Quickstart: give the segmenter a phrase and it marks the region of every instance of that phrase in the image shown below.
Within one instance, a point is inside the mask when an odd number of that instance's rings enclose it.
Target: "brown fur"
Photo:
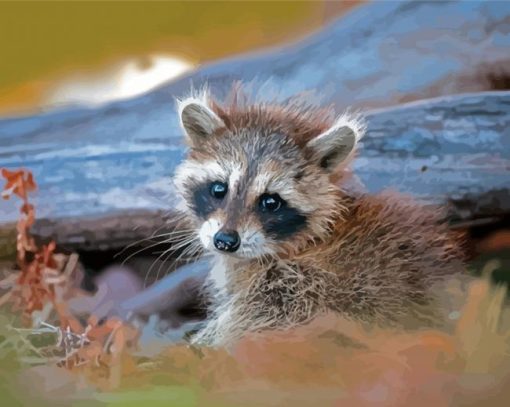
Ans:
[[[299,250],[293,252],[289,246],[289,253],[270,263],[250,264],[244,269],[237,269],[229,289],[231,293],[245,293],[239,306],[247,313],[259,312],[258,318],[274,320],[274,327],[304,322],[318,313],[333,310],[354,319],[378,323],[397,323],[415,311],[412,306],[426,304],[431,298],[429,288],[440,278],[460,272],[463,268],[459,244],[461,236],[450,232],[446,224],[440,221],[436,211],[419,206],[410,199],[396,194],[386,193],[374,196],[369,195],[342,199],[347,209],[342,216],[337,218],[332,234],[320,242],[310,240]]]
[[[225,272],[226,280],[223,292],[212,286],[211,292],[216,298],[209,323],[195,338],[196,342],[226,343],[242,336],[245,332],[263,329],[279,329],[306,322],[319,314],[332,310],[361,321],[394,324],[414,313],[417,308],[430,302],[432,284],[446,276],[463,271],[458,237],[449,231],[440,210],[422,207],[409,198],[393,193],[374,195],[352,195],[340,188],[345,175],[345,162],[330,174],[319,167],[307,143],[332,127],[331,110],[293,104],[285,107],[246,103],[236,98],[228,105],[210,102],[209,107],[225,124],[192,147],[188,159],[179,175],[181,191],[186,201],[191,201],[191,192],[197,183],[197,174],[189,173],[189,163],[200,169],[200,162],[216,162],[227,174],[234,165],[242,175],[238,184],[232,186],[228,200],[210,215],[232,228],[249,227],[256,230],[261,227],[252,207],[263,190],[256,190],[252,182],[262,174],[280,180],[278,193],[307,215],[307,227],[280,241],[268,240],[272,253],[254,258],[240,259],[226,255],[217,258],[215,266]],[[189,210],[189,216],[199,228],[204,220]]]

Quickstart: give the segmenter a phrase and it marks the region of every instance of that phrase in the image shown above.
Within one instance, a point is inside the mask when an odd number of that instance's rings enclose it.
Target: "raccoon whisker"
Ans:
[[[165,251],[154,260],[146,273],[144,281],[144,287],[146,287],[148,278],[155,264],[164,256],[168,253],[172,254],[172,249],[169,249]],[[159,276],[156,276],[156,282],[158,277]]]
[[[161,263],[160,268],[167,260],[172,254],[181,249],[184,248],[181,254],[181,255],[179,255],[177,259],[178,259],[185,253],[188,251],[190,246],[194,243],[195,239],[195,237],[191,237],[185,241],[182,242],[177,245],[171,247],[162,253],[164,254],[169,253]],[[161,269],[158,269],[158,277],[159,275],[159,270]]]
[[[181,257],[197,250],[201,248],[198,236],[194,235],[193,235],[186,241],[184,245],[180,245],[179,249],[183,247],[184,247],[183,251],[182,252],[173,262],[178,262]]]
[[[192,242],[195,238],[192,236],[184,236],[179,239],[174,241],[170,239],[160,241],[158,244],[166,244],[170,243],[171,245],[169,249],[176,251]],[[168,250],[168,248],[162,251],[152,253],[154,254],[159,254]]]
[[[192,246],[190,246],[190,250],[189,257],[185,260],[188,264],[188,262],[197,260],[197,258],[202,258],[203,256],[203,250],[202,246],[199,242],[195,242],[197,243]]]
[[[131,248],[147,241],[153,241],[152,239],[169,236],[175,236],[186,235],[191,233],[195,230],[193,229],[182,229],[184,230],[179,230],[177,231],[164,233],[157,235],[152,235],[146,238],[141,239],[130,244],[123,248],[120,252],[116,253],[114,257],[120,256],[122,254],[127,250]],[[154,242],[157,244],[162,243],[166,243],[168,240]]]
[[[164,240],[158,241],[150,245],[143,247],[140,249],[132,253],[123,260],[121,264],[123,265],[129,260],[133,257],[147,250],[162,244],[169,243],[173,243],[172,239],[168,239]],[[180,239],[176,241],[181,242],[187,236],[184,236]],[[123,252],[121,252],[116,255],[119,255]]]
[[[159,233],[162,229],[170,227],[173,230],[182,230],[184,229],[179,227],[179,223],[185,220],[186,220],[186,215],[183,213],[181,213],[177,215],[171,214],[171,219],[164,221],[161,226],[160,226],[154,230],[153,235]]]
[[[189,235],[195,232],[195,229],[178,229],[180,230],[171,231],[157,235],[149,237],[148,239],[153,239],[159,237],[169,237],[169,238]]]
[[[177,249],[178,249],[188,244],[197,238],[196,234],[191,234],[184,236],[180,239],[176,241],[172,248]],[[172,242],[172,240],[167,240],[164,242]]]
[[[179,261],[184,261],[186,264],[193,260],[197,259],[197,254],[201,251],[201,246],[198,240],[196,240],[189,245],[177,258],[173,260],[171,264],[166,268],[165,277],[169,272]],[[158,279],[159,277],[159,269],[158,271]]]
[[[166,253],[167,253],[166,257],[164,257],[163,261],[162,259],[158,268],[158,269],[156,277],[156,281],[159,281],[159,276],[162,268],[165,264],[170,256],[176,251],[174,250],[178,250],[179,249],[175,249],[173,250],[167,250]],[[174,264],[174,262],[171,263]],[[184,250],[186,250],[185,248]]]
[[[181,257],[180,260],[182,262],[185,264],[189,264],[190,262],[195,261],[199,258],[198,257],[199,250],[195,249],[185,256]],[[167,269],[167,273],[168,275],[168,271]]]
[[[163,222],[163,224],[156,228],[147,239],[150,239],[155,236],[159,233],[159,231],[168,226],[168,222]],[[181,218],[179,215],[179,220],[184,220],[184,217]],[[146,239],[142,239],[142,241],[144,240]],[[136,245],[136,242],[135,243]]]
[[[171,247],[164,251],[153,261],[146,274],[144,282],[144,286],[146,286],[147,280],[154,266],[160,261],[162,257],[167,256],[165,259],[168,259],[169,256],[176,251],[190,244],[195,238],[196,237],[192,236],[177,245]],[[158,273],[156,277],[157,280],[159,277],[159,270],[158,268]]]
[[[199,249],[200,249],[200,245],[199,241],[197,237],[193,238],[195,239],[192,239],[182,252],[174,261],[176,263],[182,258],[186,255],[191,255]]]
[[[122,261],[121,265],[123,265],[132,258],[137,255],[143,252],[145,252],[144,251],[165,243],[164,241],[160,241],[162,242],[157,242],[150,245],[142,248],[132,253],[128,256]],[[122,252],[118,254],[119,256]]]

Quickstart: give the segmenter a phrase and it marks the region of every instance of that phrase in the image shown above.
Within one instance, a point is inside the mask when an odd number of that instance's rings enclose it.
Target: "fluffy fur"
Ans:
[[[236,93],[227,104],[218,104],[205,93],[179,103],[181,120],[190,148],[188,157],[178,169],[175,177],[177,188],[187,204],[186,214],[198,231],[203,247],[213,255],[212,270],[207,289],[212,299],[211,316],[205,328],[194,337],[195,342],[213,345],[226,344],[251,331],[284,328],[307,322],[318,314],[331,311],[362,321],[393,324],[415,313],[419,307],[430,302],[429,287],[440,278],[463,270],[457,237],[450,233],[437,210],[423,208],[407,198],[392,193],[353,196],[341,188],[357,143],[365,131],[365,124],[359,115],[345,114],[334,120],[331,110],[291,102],[285,106],[260,103],[248,103]],[[242,244],[236,253],[218,252],[212,243],[215,232],[226,229],[238,231]],[[283,199],[283,206],[272,214],[260,211],[260,201],[265,194],[276,194]],[[228,193],[221,199],[211,198],[208,187],[215,181],[228,185]]]

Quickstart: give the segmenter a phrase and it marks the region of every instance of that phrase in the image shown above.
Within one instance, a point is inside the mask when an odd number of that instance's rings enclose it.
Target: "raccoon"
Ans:
[[[344,113],[334,120],[329,110],[301,104],[233,103],[221,104],[205,93],[178,102],[180,120],[189,148],[188,155],[175,172],[175,187],[185,203],[184,212],[204,250],[211,257],[211,270],[205,288],[210,300],[210,317],[204,327],[193,338],[194,343],[214,346],[230,344],[247,333],[270,329],[284,329],[305,323],[321,313],[332,312],[366,323],[394,324],[410,315],[415,307],[431,302],[430,286],[444,277],[462,271],[463,263],[459,240],[442,220],[442,213],[419,205],[410,198],[387,192],[375,195],[350,193],[343,187],[349,172],[347,167],[366,128],[361,116]]]

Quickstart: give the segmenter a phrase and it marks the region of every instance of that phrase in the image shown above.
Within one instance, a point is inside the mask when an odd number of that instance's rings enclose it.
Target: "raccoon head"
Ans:
[[[184,200],[187,213],[195,225],[202,244],[206,250],[239,258],[250,259],[287,252],[307,240],[325,237],[330,229],[333,216],[338,215],[338,188],[332,180],[333,174],[341,172],[365,129],[359,118],[345,115],[332,122],[292,107],[259,105],[243,107],[221,107],[206,96],[199,98],[190,98],[179,102],[179,115],[189,149],[188,156],[178,168],[174,179],[178,192]]]

